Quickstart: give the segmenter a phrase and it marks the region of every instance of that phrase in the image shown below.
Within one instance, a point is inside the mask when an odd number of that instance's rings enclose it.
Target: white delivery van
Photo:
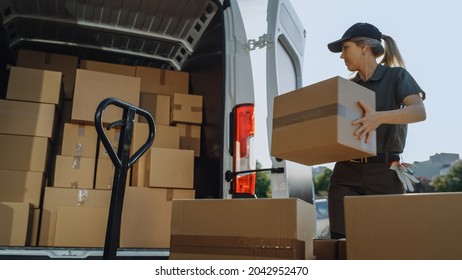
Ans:
[[[9,66],[14,65],[18,50],[25,49],[72,55],[82,59],[137,66],[145,66],[188,72],[190,93],[203,95],[203,117],[200,155],[194,159],[194,185],[196,198],[222,198],[245,197],[250,194],[255,183],[255,172],[244,172],[254,170],[256,161],[252,149],[254,145],[271,145],[272,115],[273,97],[302,86],[302,66],[306,33],[289,0],[269,0],[267,13],[268,31],[258,40],[249,40],[246,35],[245,28],[237,0],[184,0],[76,1],[72,0],[52,1],[36,1],[0,0],[1,31],[1,98],[5,97]],[[271,176],[272,197],[298,197],[313,204],[313,189],[311,168],[271,157],[273,172]],[[267,119],[268,142],[254,143],[254,112],[255,98],[251,59],[251,50],[264,45],[267,52],[267,116],[257,116]],[[62,254],[56,248],[30,248],[26,251],[22,249],[2,248],[0,255],[6,256],[26,254],[85,257],[91,256],[92,250],[74,250],[71,255],[66,248]],[[128,251],[126,255],[146,254],[150,257],[165,257],[169,254],[163,250]],[[102,254],[99,249],[95,254]]]

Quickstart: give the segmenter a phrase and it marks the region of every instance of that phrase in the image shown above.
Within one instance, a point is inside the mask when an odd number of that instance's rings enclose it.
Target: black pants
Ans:
[[[402,184],[394,170],[389,169],[390,163],[363,163],[346,161],[336,163],[330,181],[328,193],[329,219],[330,224],[331,238],[345,238],[344,203],[344,196],[350,196],[389,194],[401,194],[405,192]]]

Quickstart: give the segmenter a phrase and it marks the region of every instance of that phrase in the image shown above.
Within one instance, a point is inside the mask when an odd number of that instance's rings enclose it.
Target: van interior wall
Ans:
[[[207,28],[196,48],[195,52],[186,64],[183,70],[190,72],[190,92],[194,94],[199,94],[203,96],[203,121],[201,133],[201,156],[195,159],[195,178],[194,183],[196,191],[196,198],[222,198],[224,177],[222,164],[223,160],[223,152],[224,139],[226,132],[224,132],[224,92],[224,36],[222,12],[217,12],[214,18]]]

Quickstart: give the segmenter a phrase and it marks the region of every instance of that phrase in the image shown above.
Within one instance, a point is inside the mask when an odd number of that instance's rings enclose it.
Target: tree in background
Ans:
[[[317,176],[313,178],[313,180],[315,191],[315,195],[318,197],[327,197],[328,189],[330,178],[332,174],[332,170],[328,168],[325,168],[322,173]]]
[[[269,172],[257,172],[256,175],[256,188],[255,193],[258,199],[259,198],[270,198],[271,196],[271,192],[270,181],[271,181],[270,177]],[[261,169],[262,167],[261,163],[257,161],[256,164],[256,169]]]
[[[446,175],[439,176],[432,180],[431,183],[435,190],[441,192],[462,192],[462,161],[457,161],[451,166]]]

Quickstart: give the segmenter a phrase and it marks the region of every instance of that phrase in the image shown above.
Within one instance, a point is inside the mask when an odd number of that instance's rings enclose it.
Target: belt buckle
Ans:
[[[352,159],[351,158],[350,162],[361,163],[366,163],[368,162],[368,158],[366,157],[362,157],[364,158]]]

